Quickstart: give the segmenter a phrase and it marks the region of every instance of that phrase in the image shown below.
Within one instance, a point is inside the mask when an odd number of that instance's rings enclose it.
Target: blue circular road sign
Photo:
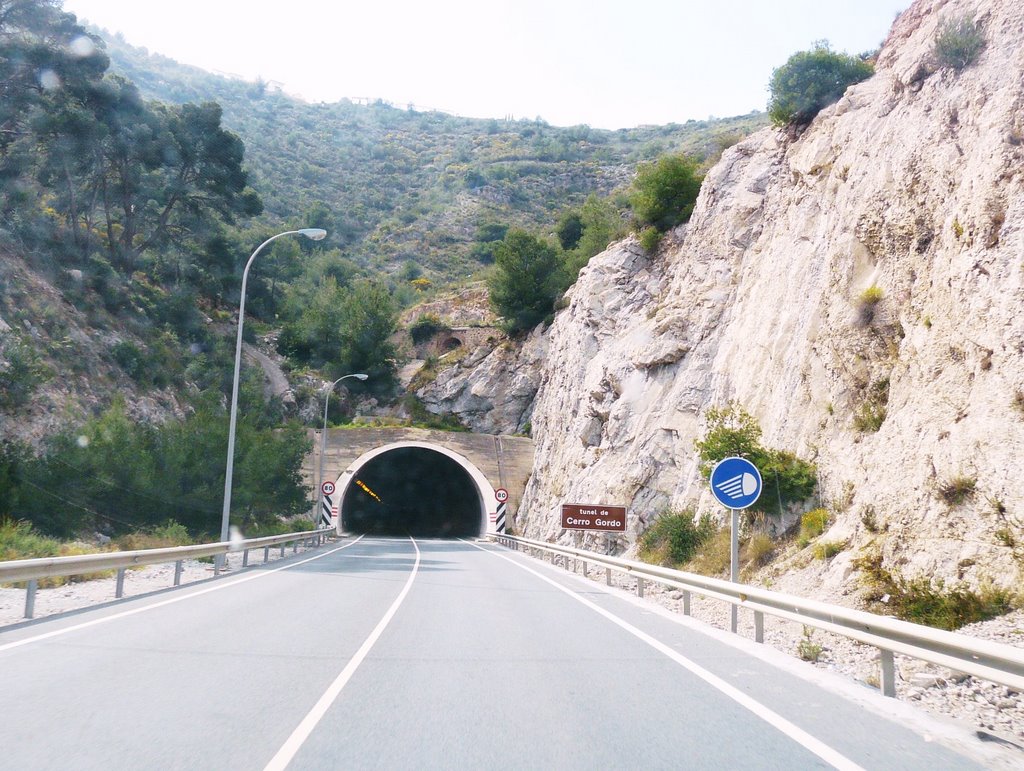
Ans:
[[[754,464],[742,457],[728,457],[718,462],[712,470],[710,481],[712,494],[722,505],[732,509],[744,509],[752,505],[760,496],[763,485],[761,475]]]

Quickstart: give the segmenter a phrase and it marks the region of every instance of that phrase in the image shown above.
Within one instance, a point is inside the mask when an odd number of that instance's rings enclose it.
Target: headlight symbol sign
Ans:
[[[763,485],[760,473],[754,464],[744,458],[736,457],[728,457],[719,462],[712,471],[710,480],[712,493],[721,504],[731,509],[744,509],[756,502],[761,493]]]

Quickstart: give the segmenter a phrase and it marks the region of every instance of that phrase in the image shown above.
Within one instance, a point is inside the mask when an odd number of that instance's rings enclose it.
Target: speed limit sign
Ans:
[[[335,490],[335,484],[330,481],[324,481],[321,487],[322,493],[329,496],[333,494]]]
[[[507,490],[503,488],[497,488],[495,491],[495,497],[498,502],[507,502],[509,495]]]

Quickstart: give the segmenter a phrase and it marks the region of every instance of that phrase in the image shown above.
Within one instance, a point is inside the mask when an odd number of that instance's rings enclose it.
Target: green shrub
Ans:
[[[417,319],[409,328],[410,335],[414,344],[418,345],[425,342],[438,333],[449,328],[448,325],[444,324],[436,315],[430,314],[422,314]]]
[[[817,485],[816,466],[786,451],[766,448],[760,444],[761,430],[755,418],[737,403],[731,402],[723,408],[711,408],[706,412],[707,430],[704,438],[694,443],[701,460],[700,469],[707,478],[715,464],[726,457],[739,456],[751,460],[761,473],[763,484],[761,496],[747,511],[780,514],[783,506],[807,500],[814,492]]]
[[[866,326],[871,324],[875,317],[877,311],[877,307],[884,298],[884,293],[882,289],[876,285],[872,285],[863,291],[858,297],[856,304],[857,315],[860,323]]]
[[[492,308],[504,318],[507,331],[512,333],[531,328],[552,314],[555,301],[568,285],[567,277],[560,256],[556,250],[545,241],[522,230],[510,230],[502,241],[495,246],[495,269],[488,279],[489,298]]]
[[[0,561],[14,560],[55,556],[59,554],[60,544],[57,540],[43,536],[37,532],[29,522],[6,519],[0,519]]]
[[[862,571],[862,583],[869,591],[867,602],[889,609],[899,618],[916,623],[952,631],[966,625],[990,619],[1013,611],[1021,606],[1022,597],[1011,591],[985,583],[975,591],[963,583],[947,588],[944,581],[924,576],[908,579],[883,567],[881,553],[872,551],[854,561],[854,567]]]
[[[974,496],[977,484],[977,478],[959,474],[940,484],[938,489],[941,497],[946,503],[952,507],[959,506]]]
[[[148,528],[119,537],[116,541],[118,549],[126,551],[174,547],[189,545],[194,542],[184,526],[172,520],[169,520],[162,525]]]
[[[690,560],[700,546],[704,544],[717,529],[713,521],[708,515],[704,515],[696,522],[692,510],[685,510],[680,512],[668,511],[661,513],[652,525],[643,534],[640,539],[640,556],[643,561],[670,566],[678,566]]]
[[[858,299],[862,304],[874,306],[881,302],[884,298],[884,290],[880,287],[876,285],[872,285],[861,292]]]
[[[800,545],[806,545],[810,540],[818,537],[826,530],[829,519],[829,513],[827,509],[823,508],[818,508],[805,513],[801,518],[800,539],[804,542]]]
[[[105,550],[76,542],[63,542],[41,535],[29,522],[6,519],[0,519],[0,561],[52,557],[72,556],[95,553]],[[84,581],[111,576],[114,571],[102,571],[92,573],[39,579],[38,586],[42,588],[61,586],[67,583]]]
[[[803,626],[803,638],[799,641],[797,651],[798,655],[802,660],[814,663],[818,661],[823,651],[823,647],[813,642],[813,630],[809,627]]]
[[[939,66],[960,71],[976,62],[985,45],[984,35],[977,23],[965,16],[954,19],[949,19],[941,26],[936,36],[934,48],[935,58]]]
[[[27,403],[38,387],[53,377],[53,371],[43,363],[34,347],[19,339],[14,340],[0,345],[0,408],[17,408]]]
[[[114,360],[127,375],[134,380],[139,381],[145,373],[145,355],[137,346],[128,341],[120,341],[113,346],[111,354]]]
[[[457,432],[465,432],[470,431],[455,414],[438,414],[430,412],[414,394],[409,394],[402,401],[403,406],[410,416],[414,426],[429,429]]]
[[[629,196],[630,205],[638,222],[644,226],[652,226],[662,233],[689,219],[699,192],[703,178],[695,160],[684,155],[668,155],[652,163],[640,165]]]
[[[823,541],[815,544],[812,551],[815,558],[822,561],[827,560],[840,553],[845,548],[846,544],[844,541]]]
[[[845,54],[831,51],[827,42],[819,42],[812,50],[794,53],[785,64],[774,71],[769,85],[770,97],[768,108],[769,117],[776,126],[788,125],[801,126],[809,124],[821,109],[839,100],[849,86],[864,80],[873,74],[873,67],[870,62]]]
[[[638,237],[641,247],[650,254],[653,254],[657,249],[662,237],[662,233],[653,225],[644,229],[640,232]]]
[[[854,426],[859,432],[870,433],[877,432],[886,419],[889,394],[889,380],[885,378],[872,384],[864,400],[860,405],[853,418]]]

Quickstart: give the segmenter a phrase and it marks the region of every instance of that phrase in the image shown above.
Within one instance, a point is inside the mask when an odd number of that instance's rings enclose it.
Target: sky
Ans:
[[[770,74],[793,53],[825,38],[834,50],[858,53],[879,48],[898,12],[909,6],[909,0],[504,0],[297,0],[271,4],[230,0],[181,0],[157,6],[140,0],[65,0],[64,9],[109,32],[121,32],[128,43],[210,71],[276,84],[287,93],[318,103],[366,97],[478,118],[540,118],[556,126],[586,125],[610,129],[739,115],[766,108]]]

